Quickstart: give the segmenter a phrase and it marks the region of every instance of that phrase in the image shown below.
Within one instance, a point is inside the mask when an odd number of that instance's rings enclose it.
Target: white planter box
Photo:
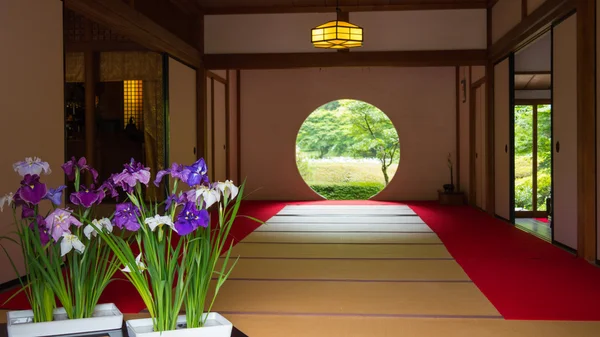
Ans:
[[[7,312],[7,329],[9,337],[34,337],[51,336],[81,333],[113,330],[122,329],[123,315],[114,304],[101,304],[96,306],[93,317],[80,319],[67,319],[65,308],[58,308],[54,310],[54,321],[46,322],[33,323],[33,310],[11,311]],[[112,337],[118,335],[112,334],[108,334]]]
[[[126,321],[126,324],[129,337],[231,337],[233,327],[232,323],[218,313],[209,313],[204,327],[187,329],[186,326],[186,319],[185,315],[178,316],[177,324],[178,326],[176,330],[157,332],[153,331],[153,322],[151,318],[130,320]],[[203,319],[207,314],[205,313]]]

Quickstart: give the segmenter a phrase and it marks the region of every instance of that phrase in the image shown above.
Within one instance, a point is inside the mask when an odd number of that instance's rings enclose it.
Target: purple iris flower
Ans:
[[[46,174],[50,174],[51,172],[48,162],[42,162],[40,158],[36,157],[29,157],[22,161],[13,164],[13,169],[20,175],[24,177],[26,175],[39,175],[43,172]]]
[[[187,166],[187,168],[190,172],[186,181],[187,184],[191,187],[203,184],[209,184],[209,179],[207,174],[208,170],[205,160],[201,158],[190,166]]]
[[[38,204],[47,193],[47,186],[39,181],[40,177],[38,175],[34,175],[26,174],[21,182],[21,186],[18,190],[16,194],[18,194],[21,199],[26,202],[34,205]]]
[[[181,180],[187,183],[188,178],[191,172],[190,169],[182,165],[173,162],[170,169],[162,170],[158,172],[155,179],[154,184],[158,187],[164,175],[170,174],[172,178]]]
[[[62,200],[62,193],[66,186],[62,185],[55,189],[51,188],[49,190],[44,198],[49,200],[55,205],[60,205]]]
[[[142,215],[138,207],[134,206],[131,202],[116,204],[116,209],[113,220],[114,225],[121,229],[125,228],[130,231],[137,231],[140,227],[137,217]]]
[[[134,186],[136,186],[137,182],[140,182],[147,186],[150,179],[150,169],[137,162],[132,158],[130,163],[124,165],[125,169],[121,173],[117,174],[113,177],[114,184],[121,187],[124,191],[131,192]]]
[[[117,192],[116,186],[114,182],[114,178],[117,174],[113,174],[98,188],[105,191],[105,193],[110,193],[111,197],[117,199],[119,195],[118,190]]]
[[[105,197],[105,193],[103,189],[94,189],[93,185],[89,189],[82,185],[80,191],[70,194],[70,200],[73,204],[78,205],[85,206],[83,207],[88,208],[95,204],[100,204]]]
[[[46,245],[50,240],[50,234],[45,219],[40,215],[39,214],[35,220],[34,218],[30,224],[29,228],[33,231],[37,230],[39,232],[40,238],[42,245]]]
[[[85,157],[81,157],[78,161],[74,156],[72,159],[61,166],[67,177],[70,182],[75,180],[76,171],[78,168],[81,174],[85,171],[89,171],[93,176],[94,183],[96,182],[98,177],[98,173],[95,169],[88,165],[87,166],[87,161]]]
[[[25,219],[28,218],[35,218],[35,212],[34,208],[26,204],[25,203],[22,207],[22,211],[21,218]]]
[[[199,210],[197,209],[195,203],[191,202],[187,202],[184,208],[178,216],[174,226],[180,236],[189,234],[195,230],[199,227],[208,227],[209,217],[208,213],[205,209]]]
[[[68,210],[58,208],[48,215],[45,220],[46,222],[46,227],[51,234],[56,243],[61,238],[64,233],[70,233],[69,227],[72,225],[79,227],[82,225],[80,221],[73,217],[70,211]]]
[[[186,204],[188,201],[187,195],[186,193],[182,193],[179,197],[175,194],[169,195],[165,201],[165,210],[168,210],[174,202],[177,206],[178,205]]]

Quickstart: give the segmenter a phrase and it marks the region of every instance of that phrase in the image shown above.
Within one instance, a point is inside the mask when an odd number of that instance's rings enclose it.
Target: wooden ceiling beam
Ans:
[[[344,12],[360,12],[383,11],[399,11],[422,10],[439,10],[462,9],[486,9],[488,5],[486,0],[457,1],[453,2],[445,1],[417,2],[411,0],[404,3],[383,5],[339,5],[340,10]],[[203,12],[207,15],[251,14],[266,14],[289,13],[331,13],[336,12],[336,6],[287,6],[280,5],[276,6],[242,6],[204,7]]]
[[[121,0],[64,0],[65,7],[74,11],[108,28],[126,36],[135,42],[151,50],[161,52],[165,52],[194,67],[200,67],[202,60],[201,53],[195,48],[176,35],[154,21],[135,10]]]
[[[405,51],[383,52],[361,52],[339,53],[334,52],[296,53],[246,54],[206,54],[203,59],[205,67],[212,70],[225,69],[282,69],[316,67],[421,67],[471,65],[485,65],[487,61],[487,50],[443,50],[441,51]]]

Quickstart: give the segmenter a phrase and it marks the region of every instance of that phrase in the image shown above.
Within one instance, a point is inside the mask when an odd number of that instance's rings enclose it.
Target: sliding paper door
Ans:
[[[196,155],[197,135],[196,124],[197,109],[196,70],[169,57],[168,62],[168,80],[169,142],[169,164],[175,162],[181,164],[189,165],[196,160]]]
[[[552,95],[553,99],[553,187],[553,238],[556,242],[577,250],[577,129],[577,20],[575,14],[553,27],[553,47],[552,51],[553,83]]]
[[[227,84],[222,83],[218,81],[214,81],[213,92],[214,97],[213,106],[214,111],[213,118],[213,129],[214,131],[213,144],[214,158],[213,156],[214,174],[214,181],[224,181],[228,178],[226,173],[227,157],[226,141],[228,133],[226,127],[226,119],[228,103],[225,101],[227,100],[226,89]]]
[[[494,66],[494,158],[495,200],[495,212],[497,216],[507,220],[511,220],[511,212],[510,191],[511,187],[510,176],[510,157],[511,147],[509,143],[510,135],[509,119],[510,119],[510,58],[508,58]]]

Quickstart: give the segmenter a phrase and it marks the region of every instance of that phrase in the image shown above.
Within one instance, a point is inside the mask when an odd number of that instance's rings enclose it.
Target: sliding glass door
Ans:
[[[515,209],[515,218],[545,218],[548,214],[549,199],[551,195],[551,152],[552,148],[551,135],[551,105],[543,101],[522,102],[517,101],[515,105],[514,123],[515,137],[514,167],[515,187],[514,199]]]

